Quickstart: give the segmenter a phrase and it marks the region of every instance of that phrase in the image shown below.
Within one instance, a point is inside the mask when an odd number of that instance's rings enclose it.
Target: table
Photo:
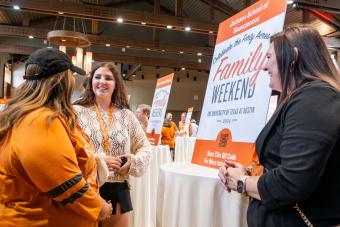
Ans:
[[[182,137],[178,136],[177,138],[176,136],[175,147],[175,162],[191,162],[195,144],[196,138],[197,137]]]
[[[153,146],[150,165],[142,177],[130,177],[131,192],[131,197],[134,211],[130,212],[130,227],[156,227],[156,204],[157,188],[159,171],[160,167],[163,163],[167,163],[172,161],[168,145],[160,145],[158,146]]]
[[[157,227],[238,227],[247,226],[246,221],[246,210],[248,206],[248,198],[236,192],[227,193],[223,188],[218,177],[218,170],[205,167],[189,163],[169,163],[161,166],[158,185],[157,212]]]

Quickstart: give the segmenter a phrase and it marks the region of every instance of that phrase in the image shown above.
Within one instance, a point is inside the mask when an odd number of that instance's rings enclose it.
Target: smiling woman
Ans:
[[[248,227],[285,226],[338,226],[340,222],[340,199],[339,195],[340,187],[340,181],[338,175],[338,168],[340,161],[340,75],[331,59],[330,55],[323,40],[317,31],[305,25],[293,25],[287,27],[281,32],[271,37],[271,44],[267,54],[268,61],[263,68],[269,73],[271,88],[280,92],[280,97],[277,108],[265,127],[261,131],[256,141],[256,152],[265,171],[262,176],[250,176],[246,168],[241,163],[226,161],[220,169],[219,176],[228,191],[233,190],[251,197],[247,214]],[[253,111],[251,108],[244,111]]]
[[[96,96],[96,99],[106,99],[110,100],[111,99],[111,95],[113,92],[115,88],[115,82],[113,74],[109,69],[104,67],[99,67],[95,72],[94,76],[92,80],[92,88]]]
[[[272,43],[271,43],[266,55],[268,60],[266,64],[264,65],[263,69],[268,72],[268,73],[270,77],[270,82],[269,86],[274,90],[280,92],[282,91],[282,84],[279,71],[278,65],[274,48],[274,44]]]
[[[117,226],[124,227],[128,227],[128,212],[132,210],[131,200],[128,181],[129,175],[140,176],[145,172],[150,160],[151,147],[142,128],[137,119],[129,109],[125,87],[122,79],[112,63],[102,63],[93,69],[83,98],[75,102],[75,109],[78,113],[79,124],[90,137],[95,149],[96,155],[105,157],[106,164],[109,171],[109,175],[107,181],[100,189],[100,193],[105,200],[112,202],[113,208],[112,215],[110,219],[102,223],[102,226],[108,226],[113,227]]]

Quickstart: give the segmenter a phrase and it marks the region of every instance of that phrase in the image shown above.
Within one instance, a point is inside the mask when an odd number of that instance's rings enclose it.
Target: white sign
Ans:
[[[174,74],[172,73],[157,80],[157,83],[155,92],[150,113],[150,116],[147,129],[146,134],[149,140],[152,145],[158,145],[160,141],[161,132],[166,111],[169,97],[172,83]]]
[[[192,163],[218,168],[226,159],[240,162],[246,165],[250,164],[255,150],[254,143],[259,133],[265,125],[271,90],[269,86],[269,75],[261,69],[266,61],[266,53],[270,43],[270,36],[282,30],[285,16],[286,0],[261,0],[220,24],[208,82],[201,117]]]

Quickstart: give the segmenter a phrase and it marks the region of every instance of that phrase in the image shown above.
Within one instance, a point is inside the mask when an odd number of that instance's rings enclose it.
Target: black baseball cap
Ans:
[[[31,64],[35,64],[39,66],[42,70],[40,73],[29,76],[24,75],[24,79],[31,80],[37,80],[48,77],[61,72],[68,70],[68,69],[81,75],[86,75],[85,71],[78,67],[74,65],[69,57],[63,52],[57,49],[53,48],[42,48],[32,53],[29,57],[26,63],[25,67],[25,71],[26,71],[27,66]]]

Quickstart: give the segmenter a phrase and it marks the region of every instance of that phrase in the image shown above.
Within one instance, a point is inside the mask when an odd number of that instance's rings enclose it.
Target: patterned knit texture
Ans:
[[[129,175],[140,177],[145,172],[149,165],[151,157],[151,146],[140,124],[137,119],[131,111],[126,109],[118,109],[118,111],[113,112],[113,116],[108,128],[109,142],[109,147],[110,153],[105,155],[118,156],[125,154],[133,154],[132,156],[130,169],[128,174],[122,175],[115,173],[111,173],[109,176],[108,182],[123,182],[128,179]],[[105,153],[103,144],[104,140],[103,133],[101,129],[97,114],[94,106],[90,107],[85,107],[77,105],[73,105],[78,115],[78,122],[83,130],[88,134],[93,144],[95,153]],[[108,113],[101,113],[106,127],[109,116]]]

